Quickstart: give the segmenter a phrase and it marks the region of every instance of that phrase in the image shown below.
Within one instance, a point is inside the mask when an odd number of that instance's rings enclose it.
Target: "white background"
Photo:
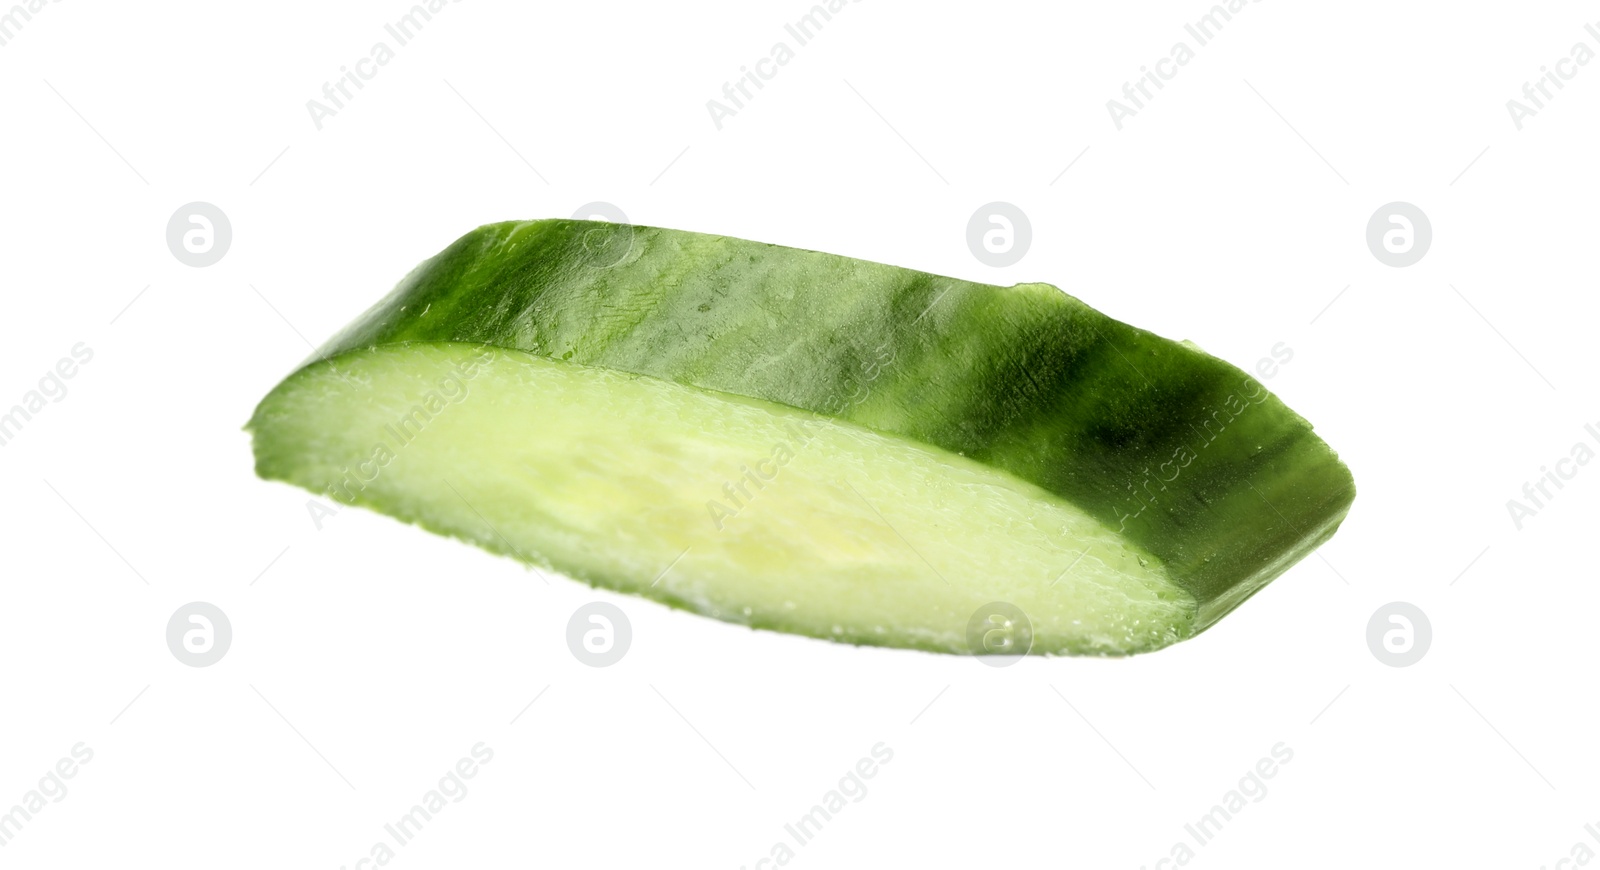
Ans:
[[[305,104],[381,39],[406,4],[61,2],[44,6],[0,51],[0,257],[5,304],[0,410],[20,400],[79,341],[95,355],[1,452],[0,811],[11,806],[81,740],[95,756],[0,852],[0,865],[351,866],[479,740],[495,757],[389,866],[753,866],[877,742],[894,757],[789,865],[811,867],[1003,865],[1151,868],[1188,840],[1196,867],[1556,867],[1597,822],[1594,535],[1600,463],[1588,465],[1518,531],[1505,505],[1600,423],[1594,368],[1600,62],[1589,64],[1519,132],[1504,105],[1600,23],[1600,4],[1251,3],[1119,132],[1104,104],[1179,41],[1207,4],[851,3],[719,132],[704,106],[807,10],[799,3],[526,4],[472,0],[448,6],[319,132]],[[1115,316],[1248,366],[1284,341],[1295,356],[1267,385],[1310,420],[1353,469],[1360,495],[1339,535],[1201,638],[1133,660],[1037,659],[999,670],[968,659],[852,647],[738,628],[553,578],[365,511],[347,510],[315,529],[302,491],[256,480],[244,420],[278,379],[418,262],[477,224],[565,215],[593,199],[617,203],[632,221],[814,248],[993,283],[1048,280]],[[566,649],[567,617],[593,599],[617,602],[633,622],[633,648],[614,668],[584,667]],[[167,617],[195,599],[217,603],[233,620],[233,648],[214,667],[185,667],[165,647]],[[1369,216],[1396,199],[1415,203],[1432,218],[1433,248],[1409,269],[1381,265],[1363,240]],[[1367,650],[1367,619],[1394,600],[1416,603],[1433,623],[1433,646],[1415,667],[1389,668]],[[1030,215],[1034,245],[1015,267],[983,266],[964,242],[973,210],[1000,199]],[[209,269],[179,264],[163,238],[174,210],[200,199],[232,218],[233,247]],[[1203,848],[1184,833],[1280,741],[1294,758]]]

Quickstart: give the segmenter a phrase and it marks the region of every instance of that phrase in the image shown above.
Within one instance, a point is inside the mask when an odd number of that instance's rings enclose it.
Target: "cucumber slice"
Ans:
[[[1305,421],[1241,371],[1201,351],[1116,322],[1047,284],[992,287],[849,258],[697,233],[581,221],[550,220],[482,226],[422,265],[264,398],[251,421],[257,472],[578,578],[735,623],[855,643],[981,655],[968,644],[968,620],[989,602],[1010,602],[1029,618],[1033,653],[1121,655],[1161,648],[1203,630],[1332,535],[1355,496],[1350,473]]]

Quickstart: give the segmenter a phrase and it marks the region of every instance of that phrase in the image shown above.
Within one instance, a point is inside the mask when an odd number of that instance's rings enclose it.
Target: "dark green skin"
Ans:
[[[1048,284],[995,287],[834,255],[692,232],[571,220],[545,220],[481,226],[414,270],[393,292],[317,351],[319,360],[360,348],[410,341],[472,341],[789,405],[933,445],[1009,472],[1069,501],[1164,560],[1171,577],[1199,603],[1195,630],[1207,627],[1332,535],[1355,496],[1351,474],[1308,424],[1246,373],[1202,351],[1113,320]]]

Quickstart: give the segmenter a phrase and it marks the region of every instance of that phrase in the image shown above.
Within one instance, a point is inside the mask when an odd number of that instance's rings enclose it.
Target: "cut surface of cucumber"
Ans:
[[[552,220],[488,225],[469,234],[417,269],[266,396],[250,423],[258,472],[583,580],[732,622],[853,643],[975,654],[967,625],[979,607],[1005,601],[1027,616],[1034,653],[1123,655],[1161,648],[1203,630],[1334,534],[1355,495],[1349,472],[1307,423],[1242,371],[1197,349],[1112,320],[1050,285],[989,286],[838,256],[697,233],[579,221]]]
[[[301,446],[260,455],[261,473],[378,508],[406,521],[600,585],[644,595],[703,614],[756,626],[857,643],[965,653],[967,620],[977,608],[1001,599],[1027,613],[1039,651],[1113,654],[1158,647],[1189,634],[1195,602],[1167,578],[1159,561],[1080,510],[1005,472],[913,441],[780,405],[504,350],[445,343],[398,345],[353,353],[303,371],[257,413],[256,434],[263,442]]]

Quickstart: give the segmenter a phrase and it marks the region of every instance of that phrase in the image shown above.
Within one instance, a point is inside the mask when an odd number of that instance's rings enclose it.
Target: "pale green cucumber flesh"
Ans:
[[[263,401],[253,420],[258,473],[385,513],[597,585],[642,595],[723,621],[852,643],[969,654],[968,621],[979,608],[1000,600],[1022,609],[1032,626],[1034,653],[1123,655],[1164,647],[1196,632],[1197,602],[1169,576],[1160,559],[1072,503],[998,468],[919,442],[784,405],[506,349],[464,343],[418,342],[349,351],[296,372]]]

